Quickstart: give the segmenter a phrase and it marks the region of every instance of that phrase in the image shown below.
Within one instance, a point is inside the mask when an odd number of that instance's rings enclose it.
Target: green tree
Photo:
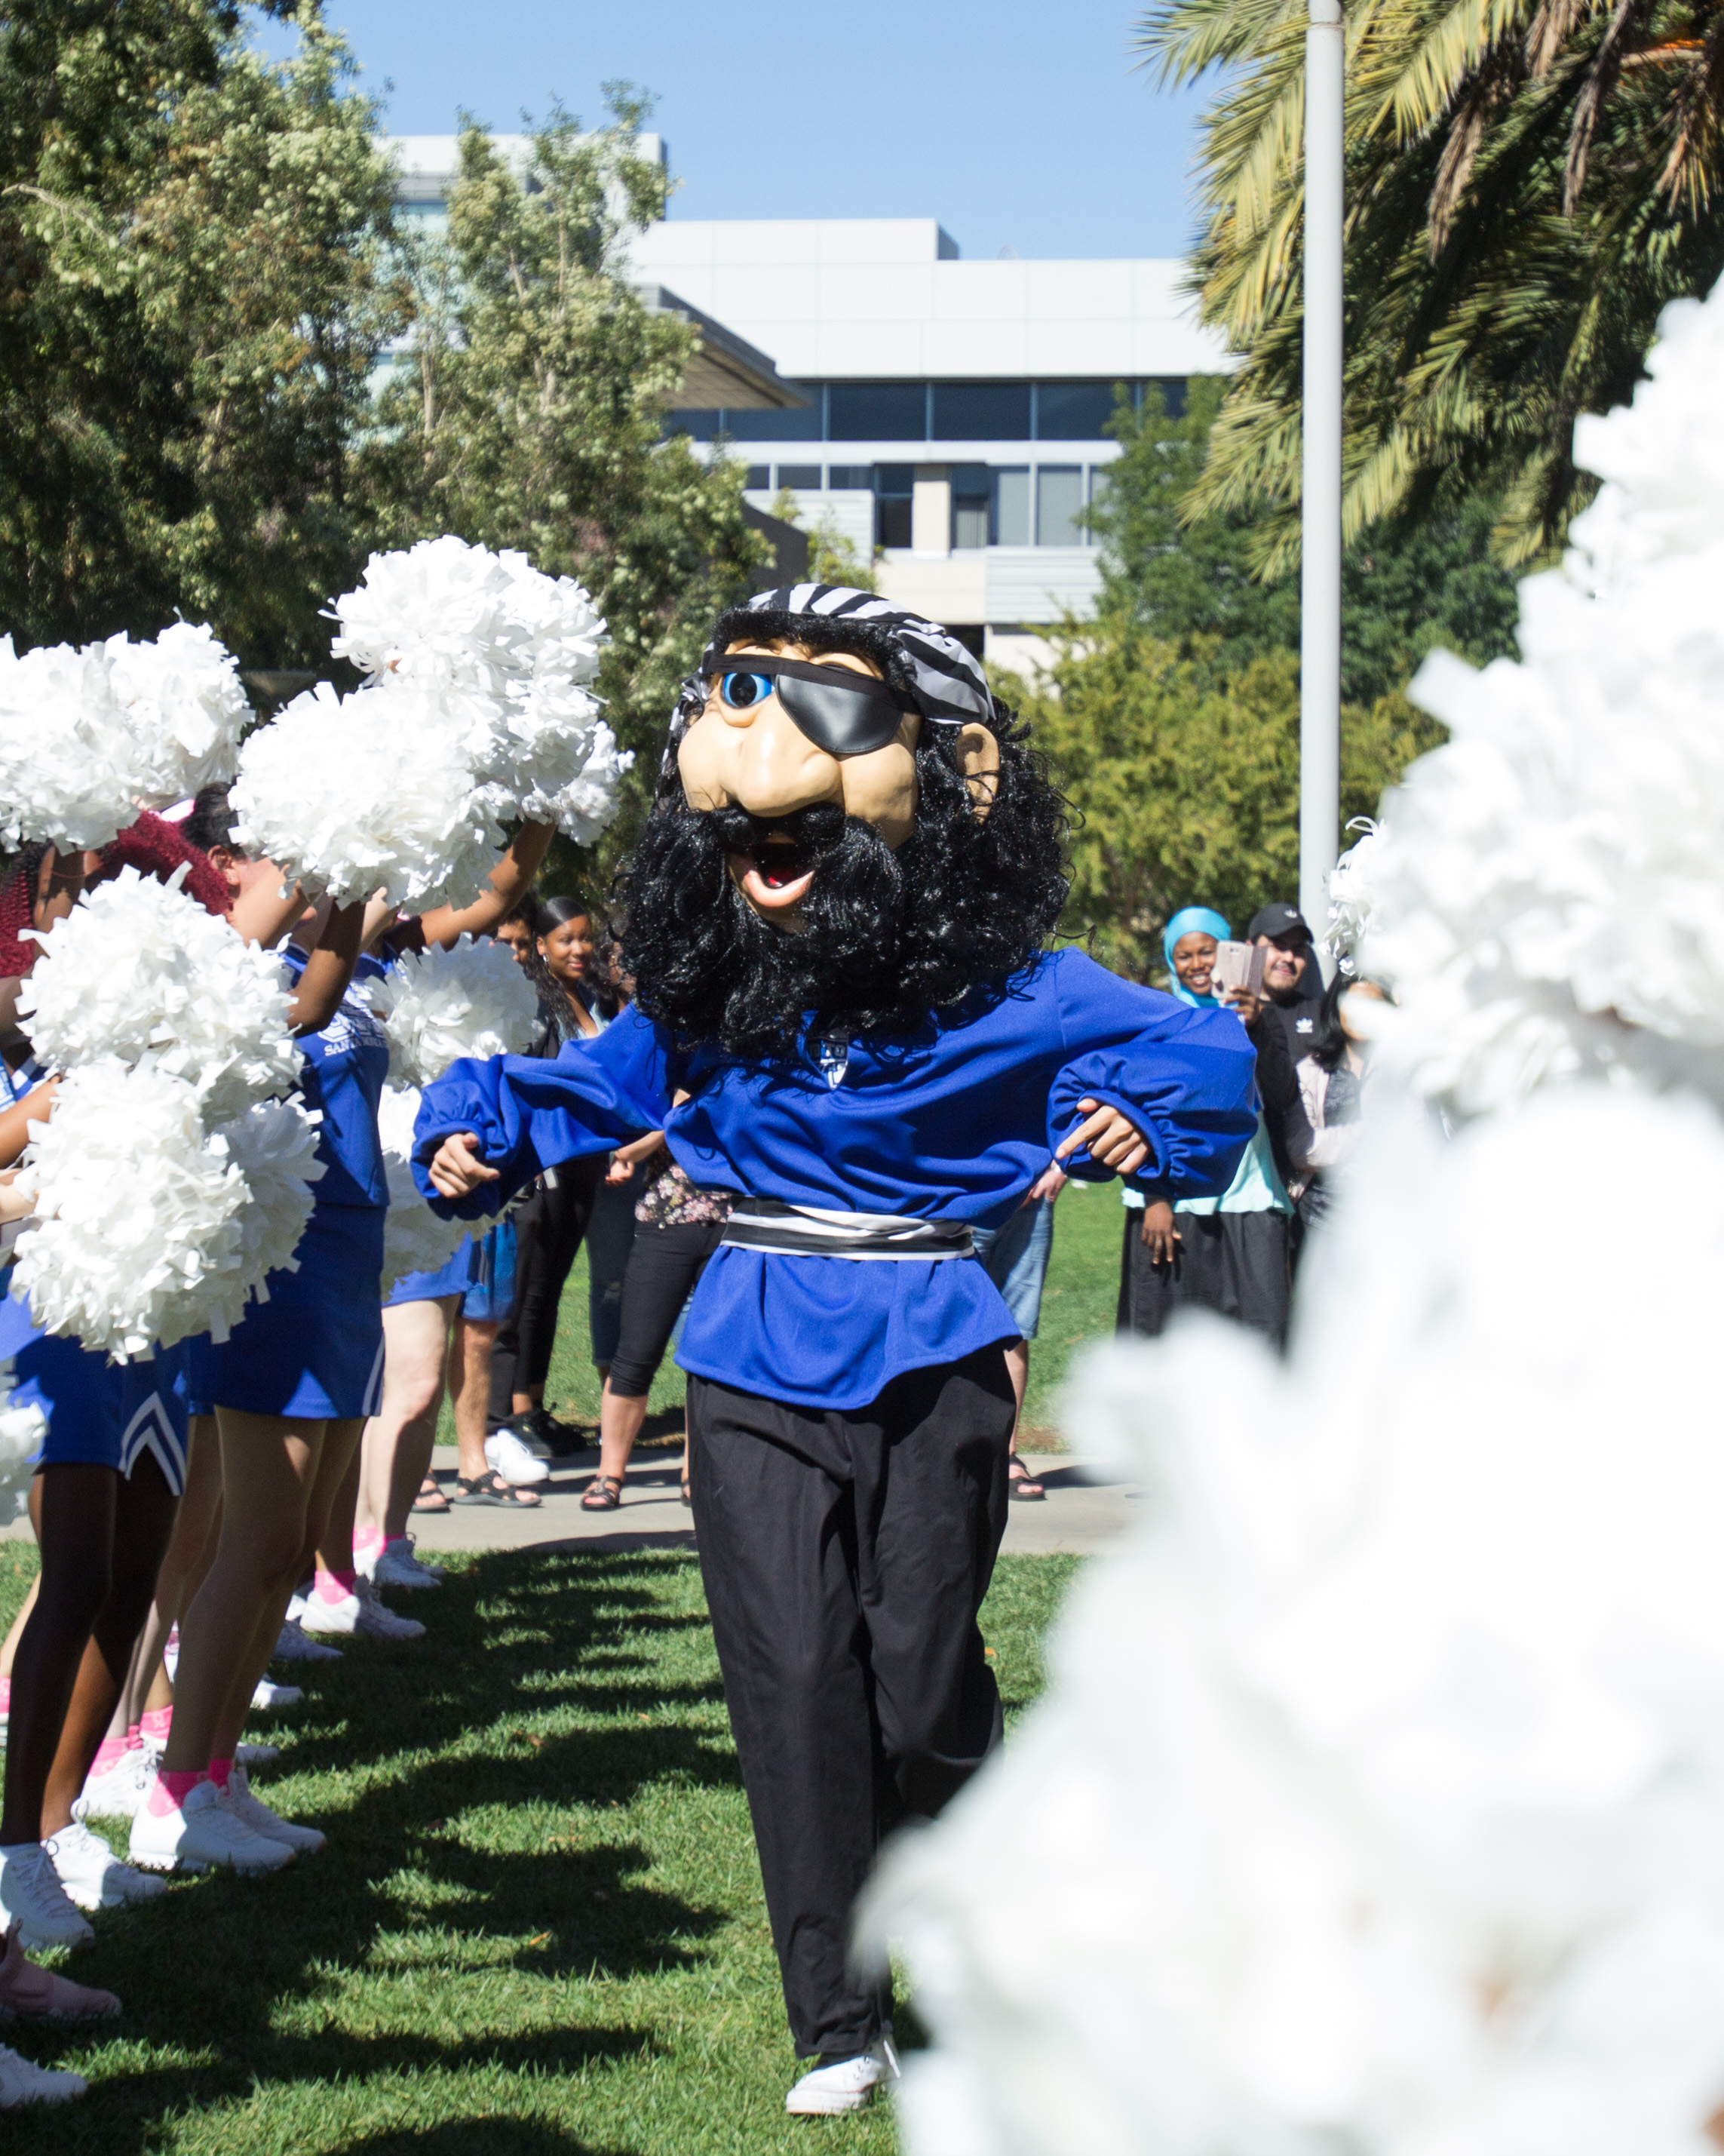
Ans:
[[[464,126],[446,237],[422,239],[403,254],[415,295],[411,345],[382,393],[371,465],[387,528],[397,542],[446,530],[489,545],[521,548],[546,572],[579,578],[606,616],[613,639],[599,684],[618,737],[639,754],[631,786],[634,814],[649,795],[676,684],[697,658],[715,612],[751,586],[769,555],[744,521],[740,469],[722,459],[703,465],[684,437],[663,439],[663,420],[685,372],[696,334],[676,316],[649,311],[627,278],[626,234],[664,212],[664,176],[636,146],[647,104],[622,85],[609,86],[612,125],[589,136],[561,110],[533,137],[530,191],[480,126]],[[613,854],[633,825],[625,814],[606,850]],[[566,875],[595,865],[565,863]]]
[[[276,0],[265,10],[298,26],[295,55],[271,64],[246,42],[241,9],[203,0],[131,0],[126,7],[24,3],[0,21],[0,624],[29,642],[158,629],[177,611],[208,620],[254,666],[326,662],[329,631],[318,610],[363,557],[369,510],[353,488],[351,449],[367,418],[369,375],[403,315],[387,270],[392,177],[375,142],[373,107],[350,90],[348,56],[311,0]]]
[[[878,589],[872,561],[865,561],[848,538],[839,531],[829,510],[808,531],[809,551],[807,572],[809,581],[870,592]],[[783,486],[774,499],[772,513],[782,521],[799,526],[801,513],[794,490]]]

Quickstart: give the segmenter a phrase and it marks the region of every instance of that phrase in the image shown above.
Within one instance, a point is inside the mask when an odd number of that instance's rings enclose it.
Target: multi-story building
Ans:
[[[631,250],[639,280],[654,303],[685,314],[701,333],[706,366],[693,370],[670,426],[742,461],[750,505],[765,511],[788,490],[803,528],[825,523],[874,565],[883,593],[950,625],[981,654],[1021,667],[1042,655],[1046,624],[1090,608],[1100,582],[1086,511],[1119,449],[1106,430],[1119,393],[1138,403],[1152,384],[1178,409],[1189,375],[1226,365],[1221,341],[1197,323],[1178,260],[968,260],[933,220],[682,221],[671,218],[639,234]],[[403,205],[434,215],[454,164],[453,138],[414,137],[402,143]]]

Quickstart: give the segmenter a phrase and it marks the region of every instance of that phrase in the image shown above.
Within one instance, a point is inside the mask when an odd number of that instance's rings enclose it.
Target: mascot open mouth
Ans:
[[[811,889],[822,858],[844,839],[845,820],[841,806],[822,803],[777,819],[756,818],[735,807],[714,812],[732,878],[752,905],[766,912],[787,911],[800,904]]]

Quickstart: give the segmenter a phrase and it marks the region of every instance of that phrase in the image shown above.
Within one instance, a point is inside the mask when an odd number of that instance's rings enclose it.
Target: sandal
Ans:
[[[428,1474],[422,1483],[420,1489],[410,1508],[411,1512],[434,1515],[445,1513],[450,1509],[449,1501],[431,1476]]]
[[[618,1508],[621,1502],[622,1482],[619,1477],[597,1475],[580,1500],[582,1509],[592,1511],[607,1511]]]
[[[1043,1501],[1045,1496],[1045,1486],[1033,1476],[1019,1456],[1013,1452],[1008,1459],[1009,1493],[1012,1499],[1025,1501]]]
[[[489,1471],[484,1476],[470,1479],[456,1476],[453,1504],[459,1506],[465,1505],[526,1509],[538,1508],[541,1501],[536,1492],[508,1484],[495,1471]]]
[[[692,1503],[690,1483],[685,1476],[680,1481],[680,1502],[685,1507],[691,1507]]]

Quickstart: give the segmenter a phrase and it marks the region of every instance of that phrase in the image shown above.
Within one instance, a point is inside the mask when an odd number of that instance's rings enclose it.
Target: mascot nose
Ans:
[[[758,819],[787,814],[823,801],[843,798],[839,759],[808,739],[793,723],[774,696],[745,712],[723,711],[727,722],[722,754],[724,789],[730,801]]]

